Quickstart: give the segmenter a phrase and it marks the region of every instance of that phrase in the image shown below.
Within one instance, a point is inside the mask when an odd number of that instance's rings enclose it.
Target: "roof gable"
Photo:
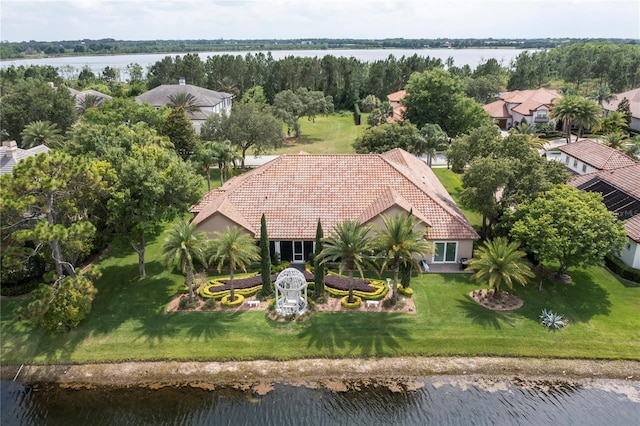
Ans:
[[[557,147],[560,151],[599,170],[608,170],[635,165],[637,162],[624,154],[610,147],[591,139],[586,139],[577,142],[564,145]]]

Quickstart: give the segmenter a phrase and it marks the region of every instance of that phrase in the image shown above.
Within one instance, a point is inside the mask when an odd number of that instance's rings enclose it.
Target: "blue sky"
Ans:
[[[559,37],[576,38],[640,38],[640,1],[634,0],[404,0],[182,0],[165,1],[145,0],[76,0],[68,1],[46,0],[0,0],[0,39],[10,41],[38,40],[42,41],[109,38],[125,40],[177,39],[344,38],[373,39],[398,37],[409,38],[533,38]]]

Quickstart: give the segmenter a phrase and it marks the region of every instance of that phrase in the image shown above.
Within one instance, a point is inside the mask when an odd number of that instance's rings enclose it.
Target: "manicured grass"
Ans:
[[[317,116],[314,123],[306,118],[300,118],[301,136],[297,139],[291,138],[286,141],[282,148],[276,150],[269,154],[293,154],[302,151],[312,154],[325,154],[354,153],[353,143],[364,131],[368,127],[366,123],[366,117],[364,114],[361,126],[355,126],[352,113],[348,111],[342,111],[326,116]]]
[[[89,317],[76,329],[66,334],[52,335],[18,320],[14,312],[25,300],[1,300],[1,361],[3,365],[29,363],[77,363],[171,359],[179,360],[284,359],[315,357],[335,357],[469,355],[640,359],[640,288],[628,287],[602,267],[570,271],[574,278],[574,284],[544,283],[543,292],[538,292],[537,283],[512,290],[525,300],[524,308],[510,312],[491,312],[474,303],[466,294],[479,286],[469,281],[469,276],[464,274],[429,274],[413,278],[417,314],[358,312],[316,312],[303,322],[276,322],[267,318],[264,311],[201,313],[166,313],[166,305],[182,281],[181,275],[167,273],[159,259],[159,238],[147,248],[147,278],[138,281],[136,257],[127,247],[112,250],[99,264],[104,276],[96,283],[99,290]],[[547,331],[537,320],[543,307],[567,316],[571,321],[568,327],[556,332]]]
[[[451,169],[443,168],[432,168],[433,171],[440,181],[450,194],[469,222],[476,230],[480,229],[482,222],[482,215],[475,210],[463,208],[458,200],[463,189],[462,182],[462,174],[455,173]]]

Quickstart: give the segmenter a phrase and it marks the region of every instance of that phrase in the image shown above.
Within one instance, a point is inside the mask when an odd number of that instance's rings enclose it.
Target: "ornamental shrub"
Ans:
[[[356,309],[360,307],[362,302],[362,298],[359,297],[354,295],[354,302],[349,304],[348,299],[348,295],[342,298],[341,301],[342,306],[349,309]]]
[[[236,307],[242,304],[244,300],[244,296],[236,292],[235,299],[233,302],[229,301],[230,295],[231,294],[228,294],[224,296],[220,299],[220,302],[223,306],[228,307]]]

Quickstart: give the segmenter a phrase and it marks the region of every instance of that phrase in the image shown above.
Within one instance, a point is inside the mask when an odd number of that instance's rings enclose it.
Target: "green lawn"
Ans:
[[[52,335],[18,320],[13,310],[24,304],[25,300],[1,301],[1,361],[4,365],[28,363],[80,363],[113,361],[170,359],[183,360],[284,359],[315,357],[334,357],[470,355],[640,359],[640,288],[629,287],[601,267],[571,271],[575,284],[545,283],[542,293],[538,292],[536,283],[527,288],[514,289],[525,301],[524,308],[510,312],[491,312],[472,302],[466,295],[476,287],[465,274],[427,274],[413,279],[417,314],[357,312],[315,312],[305,322],[278,322],[267,319],[264,311],[213,313],[167,313],[164,308],[182,282],[181,276],[167,273],[159,260],[159,239],[150,244],[147,250],[147,279],[136,280],[137,259],[128,247],[113,249],[99,264],[104,276],[96,283],[99,290],[90,315],[78,328],[66,334]],[[571,322],[567,328],[557,332],[549,332],[540,325],[537,318],[543,307],[567,315]]]
[[[342,111],[326,116],[317,116],[314,122],[310,121],[306,118],[300,118],[301,136],[297,139],[293,138],[289,139],[284,143],[283,147],[269,154],[291,154],[303,151],[312,154],[325,154],[354,153],[353,143],[364,131],[368,127],[366,123],[366,115],[363,115],[361,126],[355,126],[353,118],[353,113],[346,111]]]
[[[455,173],[450,169],[444,168],[433,168],[432,170],[452,197],[453,199],[466,217],[470,224],[477,230],[479,230],[482,224],[482,215],[476,211],[462,207],[459,201],[460,195],[463,189],[462,182],[462,175]]]

